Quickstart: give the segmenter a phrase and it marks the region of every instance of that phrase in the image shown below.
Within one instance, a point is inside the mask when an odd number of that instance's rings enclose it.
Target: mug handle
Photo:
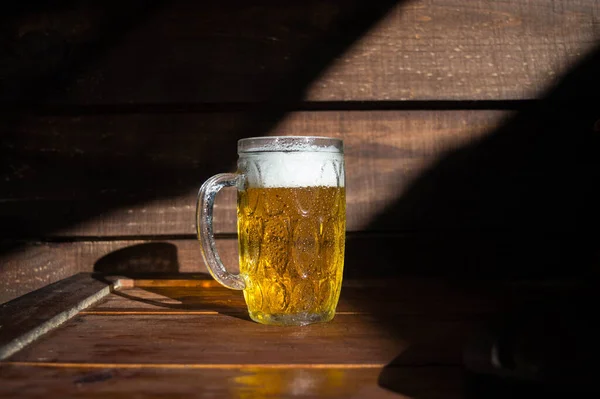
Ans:
[[[246,287],[244,281],[239,274],[232,274],[226,270],[217,251],[213,231],[213,208],[216,195],[223,187],[229,187],[233,186],[237,187],[244,175],[233,173],[218,174],[208,179],[202,186],[199,191],[197,199],[196,216],[196,227],[198,239],[200,243],[203,258],[213,278],[224,286],[231,289],[238,290],[242,290]]]

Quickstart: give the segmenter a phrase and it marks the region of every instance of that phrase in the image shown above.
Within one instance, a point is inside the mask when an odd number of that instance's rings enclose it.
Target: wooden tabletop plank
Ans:
[[[78,7],[56,9],[41,18],[33,11],[5,24],[7,48],[17,47],[20,51],[8,52],[5,63],[8,74],[0,100],[13,100],[102,104],[273,101],[304,98],[315,101],[375,100],[504,99],[535,98],[597,42],[600,11],[596,0],[555,0],[550,7],[545,0],[486,2],[467,2],[463,0],[432,0],[367,2],[342,0],[323,2],[315,0],[292,4],[270,1],[249,4],[244,2],[211,0],[200,2],[174,1],[161,6],[125,1],[116,6],[78,2]],[[33,77],[37,78],[34,88],[29,83]]]
[[[88,307],[110,293],[113,286],[111,282],[94,279],[89,273],[82,273],[47,286],[37,291],[4,304],[0,306],[0,359],[6,358],[20,350],[43,335],[76,316],[79,311]]]
[[[47,398],[50,392],[57,397],[95,398],[99,396],[115,398],[144,397],[163,397],[194,398],[199,396],[218,398],[263,397],[284,398],[307,397],[338,398],[372,398],[376,399],[409,397],[433,399],[451,399],[464,397],[464,381],[461,368],[455,367],[405,367],[386,370],[386,378],[393,378],[393,389],[382,388],[378,383],[382,370],[378,368],[328,368],[320,369],[302,368],[286,369],[268,368],[215,369],[107,368],[98,368],[90,366],[64,368],[25,366],[0,363],[0,396],[14,398]]]
[[[477,323],[467,320],[434,320],[417,317],[391,315],[384,319],[363,315],[340,315],[329,323],[287,328],[260,325],[249,320],[247,315],[238,311],[225,315],[128,315],[124,317],[97,315],[82,315],[54,331],[11,357],[11,361],[26,362],[77,363],[192,364],[208,365],[233,364],[337,364],[385,365],[401,354],[398,364],[418,365],[437,364],[461,364],[462,345]]]
[[[337,397],[387,397],[391,394],[409,397],[456,398],[465,396],[465,382],[462,367],[465,344],[487,319],[486,312],[494,312],[495,301],[487,302],[488,296],[482,295],[483,301],[478,302],[477,297],[486,292],[510,302],[512,296],[533,299],[540,294],[559,294],[576,289],[578,285],[565,282],[513,283],[488,287],[484,284],[474,290],[468,285],[426,279],[385,280],[347,280],[345,289],[351,310],[364,308],[372,312],[342,312],[330,323],[288,328],[259,325],[248,320],[241,302],[230,299],[237,293],[219,288],[215,282],[199,276],[188,280],[172,275],[161,279],[146,277],[119,280],[123,293],[129,293],[130,308],[135,309],[140,300],[159,302],[180,301],[205,310],[204,302],[223,307],[214,314],[153,312],[128,314],[102,313],[115,298],[111,294],[102,305],[82,312],[0,363],[0,396],[19,397],[36,397],[52,391],[68,397],[76,390],[79,396],[110,395],[118,397],[130,395],[132,389],[145,393],[146,387],[160,393],[168,389],[182,396],[202,392],[220,398],[260,392],[278,397],[310,396]],[[5,307],[3,316],[34,319],[48,311],[44,297],[35,293],[18,300],[28,304],[31,311],[21,315],[21,309]],[[400,298],[396,306],[408,306],[405,312],[375,313],[387,298]],[[70,287],[58,285],[45,296],[50,298]],[[95,281],[115,281],[108,277],[96,276]],[[470,314],[464,306],[469,302],[473,304]],[[261,391],[266,386],[273,390]]]

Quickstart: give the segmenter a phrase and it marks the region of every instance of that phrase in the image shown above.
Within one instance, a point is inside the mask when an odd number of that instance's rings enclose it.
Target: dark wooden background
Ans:
[[[599,176],[600,112],[600,6],[596,0],[467,1],[463,0],[286,2],[264,1],[143,2],[130,0],[107,4],[82,1],[36,2],[0,6],[0,303],[81,271],[136,272],[195,272],[205,270],[194,234],[195,191],[211,174],[235,170],[237,139],[257,135],[325,135],[343,138],[346,145],[348,209],[347,276],[432,275],[485,278],[598,277]],[[231,191],[220,197],[215,218],[224,259],[234,269],[236,261],[234,201]]]

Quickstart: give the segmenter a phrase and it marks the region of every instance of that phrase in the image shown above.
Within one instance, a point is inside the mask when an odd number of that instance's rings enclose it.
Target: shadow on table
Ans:
[[[600,332],[595,319],[595,310],[598,299],[595,284],[590,284],[574,293],[558,295],[519,307],[518,309],[496,317],[492,321],[473,330],[468,336],[463,352],[463,364],[424,364],[422,378],[403,378],[407,357],[415,356],[410,351],[422,352],[427,349],[411,346],[386,366],[379,376],[379,385],[389,390],[412,397],[429,398],[445,397],[447,393],[462,392],[467,399],[496,398],[529,398],[533,396],[556,398],[570,397],[574,395],[600,394],[600,386],[596,381],[597,359],[600,354],[600,343],[597,338]]]
[[[241,292],[235,293],[219,285],[208,273],[179,273],[180,268],[176,246],[170,243],[160,242],[133,245],[111,252],[98,260],[94,266],[95,277],[106,282],[106,276],[121,276],[136,280],[142,280],[134,294],[125,290],[114,291],[114,294],[126,299],[162,308],[190,311],[211,311],[249,321],[245,303]],[[231,297],[237,298],[232,302]]]
[[[142,286],[138,288],[144,291],[144,294],[135,295],[124,291],[115,291],[114,294],[129,300],[143,303],[161,308],[185,311],[199,311],[214,312],[246,321],[253,322],[249,317],[243,297],[241,292],[237,293],[227,293],[221,297],[214,294],[215,290],[223,291],[228,289],[221,287],[216,287],[212,284],[208,285],[196,284],[181,286],[176,282],[171,285],[156,287]],[[183,274],[178,277],[179,280],[185,280],[188,282],[197,282],[204,281],[210,283],[215,282],[210,275],[189,275]],[[145,298],[146,293],[154,294],[151,296],[161,296],[160,300]],[[231,297],[236,297],[232,301]]]

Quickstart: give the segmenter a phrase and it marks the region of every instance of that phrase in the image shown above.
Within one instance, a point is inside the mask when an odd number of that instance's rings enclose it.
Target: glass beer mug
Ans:
[[[238,140],[238,169],[236,173],[218,174],[207,180],[199,190],[196,213],[197,231],[204,260],[212,276],[225,287],[243,291],[250,317],[256,322],[275,325],[300,325],[330,321],[334,316],[340,293],[344,260],[345,236],[345,176],[342,140],[323,137],[261,137]],[[228,273],[216,251],[212,222],[214,199],[220,188],[234,186],[238,189],[237,216],[239,248],[239,274]]]

